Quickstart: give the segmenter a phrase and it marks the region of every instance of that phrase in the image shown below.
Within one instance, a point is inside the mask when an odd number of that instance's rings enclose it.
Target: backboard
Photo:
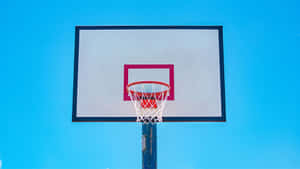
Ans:
[[[170,91],[167,101],[166,111],[163,116],[163,122],[198,121],[225,121],[225,97],[224,80],[222,26],[77,26],[75,33],[75,52],[74,75],[73,100],[73,122],[88,121],[115,122],[136,122],[136,115],[126,88],[129,83],[140,81],[160,81],[170,85]]]

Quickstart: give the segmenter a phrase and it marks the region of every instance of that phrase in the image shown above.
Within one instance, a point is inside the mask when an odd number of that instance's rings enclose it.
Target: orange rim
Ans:
[[[136,93],[137,95],[148,94],[152,94],[157,95],[162,93],[166,93],[169,89],[170,91],[170,85],[166,83],[158,81],[136,81],[138,82],[129,83],[127,86],[127,91],[132,93]],[[148,93],[133,91],[135,90],[130,90],[129,87],[136,85],[138,84],[157,84],[162,85],[168,87],[168,89],[160,92],[153,93],[149,92]]]

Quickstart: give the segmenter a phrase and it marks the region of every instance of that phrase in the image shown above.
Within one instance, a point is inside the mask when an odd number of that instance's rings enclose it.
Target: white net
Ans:
[[[170,89],[169,85],[161,82],[148,82],[150,81],[145,82],[141,81],[142,82],[137,82],[129,84],[128,87],[128,93],[131,99],[131,101],[135,108],[138,122],[162,122],[163,113],[164,111],[167,98],[169,95],[169,89]]]

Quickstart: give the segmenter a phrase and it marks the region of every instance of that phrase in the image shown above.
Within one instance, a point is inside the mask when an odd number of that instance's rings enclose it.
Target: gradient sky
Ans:
[[[1,57],[0,68],[0,157],[3,169],[141,169],[141,126],[134,123],[71,123],[71,116],[75,25],[224,25],[224,43],[227,119],[227,123],[165,123],[158,126],[158,168],[164,169],[300,169],[300,127],[299,123],[300,114],[299,101],[300,89],[299,71],[300,17],[299,8],[300,2],[295,0],[253,0],[249,1],[231,0],[189,0],[181,1],[171,0],[135,1],[67,0],[63,1],[11,0],[3,0],[0,6]]]

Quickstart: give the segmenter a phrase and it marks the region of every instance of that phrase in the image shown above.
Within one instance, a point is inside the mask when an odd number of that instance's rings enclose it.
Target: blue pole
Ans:
[[[142,129],[143,136],[142,137],[142,143],[143,161],[143,169],[157,169],[157,150],[156,152],[157,146],[157,131],[156,124],[154,123],[144,123]]]

